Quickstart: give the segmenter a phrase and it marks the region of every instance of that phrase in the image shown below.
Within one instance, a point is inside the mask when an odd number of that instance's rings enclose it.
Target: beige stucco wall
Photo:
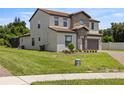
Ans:
[[[66,33],[65,34],[61,33],[57,33],[57,32],[48,28],[50,26],[54,26],[54,16],[49,15],[41,11],[37,11],[37,12],[34,16],[30,22],[30,26],[31,32],[30,32],[31,34],[29,38],[31,39],[26,38],[28,37],[22,37],[26,40],[23,41],[23,45],[22,43],[20,43],[20,47],[22,45],[27,46],[25,47],[28,49],[33,49],[38,50],[41,48],[38,46],[43,45],[45,45],[45,49],[49,51],[60,51],[65,49],[65,36],[64,36]],[[63,26],[63,17],[59,17],[59,26]],[[35,38],[35,44],[33,47],[32,44],[32,38]],[[68,17],[68,27],[65,28],[70,28],[70,20]],[[73,38],[74,45],[76,41],[75,35]],[[38,23],[40,23],[40,27],[41,26],[39,30],[38,27]],[[39,36],[41,40],[40,41],[38,40]],[[64,43],[64,45],[61,44]],[[66,34],[69,35],[71,34]],[[21,41],[21,39],[19,40]]]
[[[94,34],[98,34],[99,32],[99,23],[98,22],[94,22],[94,30],[91,29],[91,23],[93,22],[89,22],[89,29],[90,29],[89,33]]]
[[[70,28],[70,18],[67,18],[67,27],[64,27],[63,24],[63,19],[64,17],[57,16],[59,17],[59,26],[66,28]],[[52,14],[50,17],[50,21],[49,25],[51,26],[55,26],[54,23],[54,16]]]
[[[25,36],[27,37],[20,37],[20,43],[19,47],[21,48],[21,46],[24,46],[26,50],[27,49],[32,49],[31,45],[32,47],[31,43],[31,39],[30,36]]]
[[[49,22],[49,15],[39,10],[38,10],[36,14],[34,16],[30,22],[31,27],[30,25],[31,33],[31,38],[35,38],[35,46],[32,46],[32,49],[37,49],[38,50],[41,48],[38,46],[42,45],[46,45],[48,42],[48,32],[49,28],[48,30]],[[38,29],[38,23],[40,23],[40,29]],[[40,41],[38,40],[39,36],[41,40]]]
[[[46,50],[51,51],[57,51],[57,32],[53,31],[55,30],[49,29],[48,32],[48,43],[46,47]]]
[[[98,31],[99,29],[99,23],[98,22],[94,22],[94,31]],[[89,22],[89,26],[90,30],[92,30],[91,27],[91,23],[93,22]]]
[[[74,33],[59,33],[58,31],[57,36],[57,51],[60,51],[68,49],[65,45],[65,35],[72,35],[72,42],[76,48],[76,34]]]

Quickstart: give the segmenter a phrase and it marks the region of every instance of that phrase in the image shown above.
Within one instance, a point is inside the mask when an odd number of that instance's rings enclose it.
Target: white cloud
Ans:
[[[115,13],[111,15],[115,16],[113,17],[124,17],[124,13]]]
[[[21,14],[26,15],[32,15],[34,13],[32,12],[21,12]]]
[[[21,17],[25,20],[29,20],[30,18],[30,16],[26,15],[22,15]]]
[[[32,16],[34,12],[20,12],[22,18],[26,20],[29,20],[31,16]]]

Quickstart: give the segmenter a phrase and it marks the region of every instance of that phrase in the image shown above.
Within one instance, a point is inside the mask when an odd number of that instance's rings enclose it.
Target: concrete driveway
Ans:
[[[115,59],[119,61],[120,63],[124,65],[124,52],[118,51],[104,51],[106,52],[110,55]]]
[[[0,77],[12,76],[12,75],[8,70],[1,66],[0,67]]]

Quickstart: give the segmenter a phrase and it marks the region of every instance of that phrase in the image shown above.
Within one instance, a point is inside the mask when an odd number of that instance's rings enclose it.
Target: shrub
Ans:
[[[84,50],[84,53],[88,52],[86,51],[88,50]]]
[[[79,52],[77,49],[73,51],[78,52]]]
[[[89,53],[89,50],[86,50],[86,53]]]
[[[86,52],[87,54],[87,50],[83,50],[85,54]]]
[[[95,53],[95,50],[92,50],[92,53]]]
[[[95,50],[95,53],[97,53],[97,50]]]
[[[80,49],[77,50],[80,52],[82,52],[82,50]]]
[[[71,44],[68,44],[68,49],[72,52],[74,48],[75,48],[73,43],[69,43]]]
[[[92,50],[88,50],[90,54],[92,51]]]

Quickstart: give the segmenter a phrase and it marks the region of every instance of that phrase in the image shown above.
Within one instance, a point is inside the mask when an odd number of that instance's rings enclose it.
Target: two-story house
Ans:
[[[76,13],[72,13],[72,14],[55,11],[53,11],[45,9],[40,9],[38,8],[30,19],[30,33],[20,37],[20,47],[24,49],[29,49],[42,50],[55,51],[59,51],[66,50],[69,43],[73,43],[76,49],[82,49],[80,50],[89,49],[93,49],[100,50],[101,48],[101,34],[99,34],[99,21],[92,19],[90,15],[89,15],[83,11],[78,12]]]

